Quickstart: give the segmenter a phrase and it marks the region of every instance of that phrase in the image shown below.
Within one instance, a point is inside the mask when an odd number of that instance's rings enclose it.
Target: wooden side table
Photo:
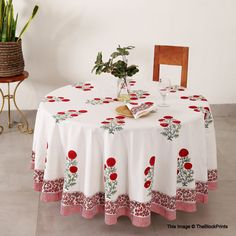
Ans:
[[[23,81],[29,77],[29,73],[26,71],[24,71],[21,75],[10,77],[0,77],[0,83],[7,83],[7,93],[5,96],[2,89],[0,87],[0,93],[2,97],[3,103],[2,101],[2,105],[0,108],[0,115],[3,110],[5,102],[6,99],[8,103],[8,127],[11,128],[13,127],[13,123],[11,120],[11,98],[13,101],[14,105],[21,117],[21,122],[19,122],[17,126],[20,131],[20,132],[25,133],[31,134],[34,132],[33,131],[29,126],[27,119],[23,112],[21,111],[17,105],[16,100],[16,93],[19,86]],[[11,94],[10,89],[10,84],[17,82],[18,82],[14,90],[13,94]],[[0,135],[3,131],[3,128],[4,127],[0,126]]]

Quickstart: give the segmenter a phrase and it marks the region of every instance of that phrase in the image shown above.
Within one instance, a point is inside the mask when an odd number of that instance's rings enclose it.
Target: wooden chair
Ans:
[[[187,82],[188,64],[188,60],[189,48],[187,47],[171,46],[167,46],[155,45],[154,54],[154,60],[153,77],[153,81],[159,81],[160,69],[160,64],[169,65],[175,65],[182,66],[181,77],[181,81],[180,85],[184,87],[187,87]]]

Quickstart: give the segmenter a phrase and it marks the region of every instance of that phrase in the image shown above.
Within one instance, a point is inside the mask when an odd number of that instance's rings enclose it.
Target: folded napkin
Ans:
[[[135,102],[131,102],[126,104],[126,105],[132,114],[135,119],[136,119],[143,116],[148,114],[150,112],[154,110],[156,110],[157,105],[154,102],[148,101],[144,102],[139,102],[141,103]]]

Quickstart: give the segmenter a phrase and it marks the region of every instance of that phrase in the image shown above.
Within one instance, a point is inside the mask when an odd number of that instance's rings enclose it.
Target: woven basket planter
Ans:
[[[0,42],[0,77],[7,77],[19,75],[23,73],[24,69],[24,61],[23,57],[21,41],[17,42]]]

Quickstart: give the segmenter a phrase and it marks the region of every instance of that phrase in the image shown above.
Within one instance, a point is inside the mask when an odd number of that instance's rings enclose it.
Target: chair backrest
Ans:
[[[153,81],[159,81],[160,71],[160,64],[169,65],[173,65],[182,66],[181,77],[181,82],[180,86],[187,87],[187,83],[188,65],[188,60],[189,48],[187,47],[173,46],[169,46],[155,45],[154,54],[154,60],[153,77]]]

